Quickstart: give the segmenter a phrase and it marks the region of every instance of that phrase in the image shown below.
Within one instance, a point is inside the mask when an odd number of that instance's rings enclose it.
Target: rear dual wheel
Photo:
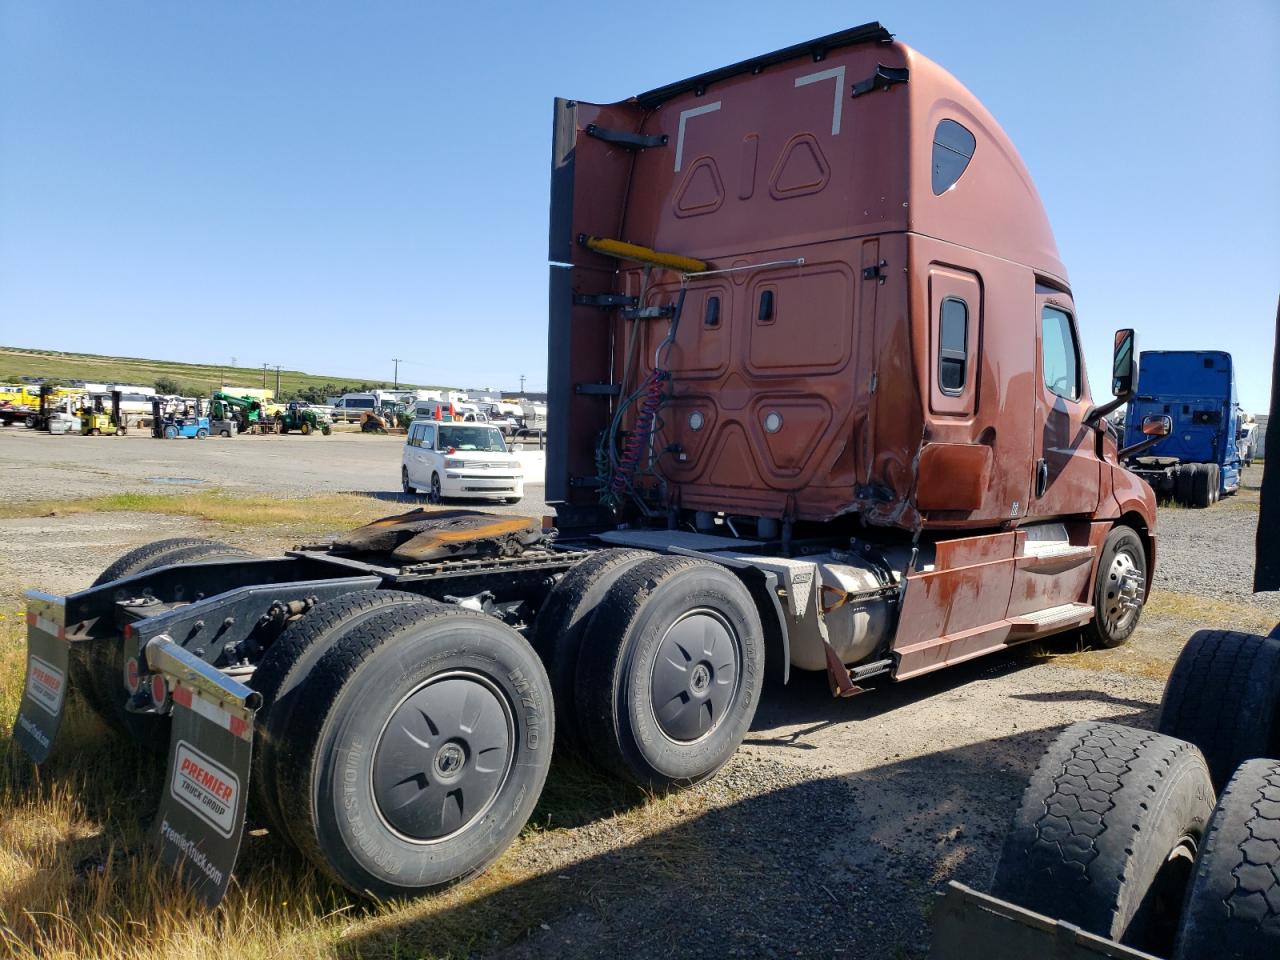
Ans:
[[[762,624],[751,595],[735,575],[717,564],[690,558],[662,556],[645,559],[614,574],[586,629],[576,664],[574,706],[579,730],[591,759],[614,776],[649,788],[694,784],[711,776],[732,757],[751,724],[760,695],[765,655]]]
[[[340,626],[295,693],[298,705],[285,721],[264,779],[274,777],[281,818],[298,848],[333,879],[364,895],[407,897],[473,875],[495,860],[523,828],[539,797],[550,763],[554,728],[549,685],[540,662],[523,637],[490,616],[420,601],[396,604]]]

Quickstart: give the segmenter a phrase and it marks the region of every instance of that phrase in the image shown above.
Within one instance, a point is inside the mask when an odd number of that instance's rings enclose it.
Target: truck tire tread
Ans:
[[[1164,734],[1192,742],[1204,753],[1215,787],[1221,789],[1241,762],[1258,757],[1276,754],[1280,748],[1280,639],[1227,630],[1201,630],[1192,635],[1176,661],[1163,694],[1157,729]]]
[[[1238,767],[1219,799],[1207,831],[1190,887],[1174,954],[1175,960],[1198,960],[1209,956],[1218,960],[1260,960],[1280,956],[1280,759],[1253,759]]]
[[[555,702],[558,744],[568,744],[570,737],[576,737],[579,725],[574,706],[574,685],[580,651],[594,613],[616,576],[642,560],[655,556],[652,552],[635,549],[607,549],[596,552],[570,569],[551,591],[536,620],[532,642],[548,673]]]
[[[578,660],[575,694],[579,723],[589,755],[601,768],[624,781],[650,788],[693,785],[714,775],[732,756],[747,730],[758,703],[764,672],[764,640],[756,606],[745,586],[723,568],[702,559],[659,555],[634,565],[617,577],[596,609]],[[693,776],[677,776],[654,767],[648,750],[641,745],[633,726],[627,671],[635,652],[633,632],[651,598],[676,577],[705,567],[727,576],[741,593],[743,612],[749,619],[743,643],[743,698],[736,704],[743,712],[724,728],[718,744],[704,743],[707,757]]]
[[[423,600],[420,604],[395,605],[379,610],[340,635],[308,673],[298,695],[309,709],[293,713],[280,739],[275,762],[282,817],[290,827],[295,846],[331,879],[362,894],[389,897],[420,893],[423,887],[399,887],[385,880],[338,868],[334,859],[347,857],[341,839],[323,835],[324,812],[316,802],[320,777],[312,771],[325,759],[318,755],[329,732],[331,713],[349,684],[358,681],[362,670],[375,668],[374,658],[392,644],[403,644],[415,627],[447,621],[476,622],[510,635],[512,658],[529,670],[527,696],[540,714],[545,748],[524,750],[530,740],[516,737],[524,758],[517,765],[525,782],[514,786],[514,814],[504,824],[471,834],[467,842],[480,847],[478,854],[457,854],[467,862],[465,868],[441,879],[426,881],[425,887],[462,881],[482,871],[497,858],[526,822],[542,789],[549,766],[554,733],[549,684],[537,656],[519,634],[487,615]],[[447,850],[430,846],[433,863],[444,860]],[[463,642],[456,653],[467,656],[472,646]]]
[[[395,590],[367,590],[354,592],[319,604],[297,621],[289,625],[269,647],[254,671],[249,686],[260,693],[263,700],[256,717],[255,743],[252,760],[251,793],[256,807],[276,836],[291,841],[288,829],[281,815],[274,766],[275,744],[287,724],[294,705],[292,694],[302,683],[307,673],[342,630],[386,607],[410,603],[431,603],[420,595]]]
[[[1179,836],[1201,834],[1213,808],[1213,793],[1204,761],[1193,745],[1156,733],[1103,722],[1083,722],[1070,725],[1047,749],[1031,778],[1002,851],[993,886],[994,895],[1138,948],[1151,947],[1148,926],[1154,907],[1151,894],[1156,875]]]

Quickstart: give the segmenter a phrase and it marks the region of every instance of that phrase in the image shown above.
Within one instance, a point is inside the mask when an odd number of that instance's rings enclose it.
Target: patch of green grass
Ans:
[[[0,382],[21,376],[129,383],[151,387],[159,378],[174,379],[184,393],[206,393],[226,385],[245,387],[261,387],[263,383],[262,368],[258,368],[106,356],[0,346]],[[280,396],[288,397],[307,387],[333,388],[335,395],[365,387],[391,389],[392,382],[311,374],[294,370],[280,370]],[[275,389],[276,373],[273,368],[266,376],[266,387]],[[417,384],[401,384],[404,388],[415,389]]]

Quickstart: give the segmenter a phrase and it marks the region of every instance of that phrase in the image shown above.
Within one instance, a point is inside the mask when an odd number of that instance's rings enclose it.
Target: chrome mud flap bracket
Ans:
[[[195,896],[211,908],[225,896],[239,851],[245,825],[255,714],[261,703],[261,694],[228,677],[162,635],[149,640],[143,652],[150,676],[144,680],[157,707],[170,709],[173,721],[168,761],[153,837],[162,861],[175,869]]]
[[[14,739],[36,764],[43,763],[49,756],[65,711],[69,674],[70,647],[66,634],[66,599],[32,590],[27,595],[27,668],[24,689],[14,727]]]

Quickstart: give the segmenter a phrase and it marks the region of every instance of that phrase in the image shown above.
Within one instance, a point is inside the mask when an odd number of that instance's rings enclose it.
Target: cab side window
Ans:
[[[422,428],[422,437],[420,445],[431,450],[435,448],[435,427],[425,423]]]
[[[967,377],[968,307],[964,300],[952,296],[942,300],[939,321],[938,387],[943,393],[952,396],[958,396],[963,392]]]
[[[1070,400],[1078,400],[1081,395],[1079,352],[1072,326],[1070,315],[1058,308],[1045,306],[1042,313],[1042,327],[1041,331],[1043,376],[1046,388],[1057,396]]]

